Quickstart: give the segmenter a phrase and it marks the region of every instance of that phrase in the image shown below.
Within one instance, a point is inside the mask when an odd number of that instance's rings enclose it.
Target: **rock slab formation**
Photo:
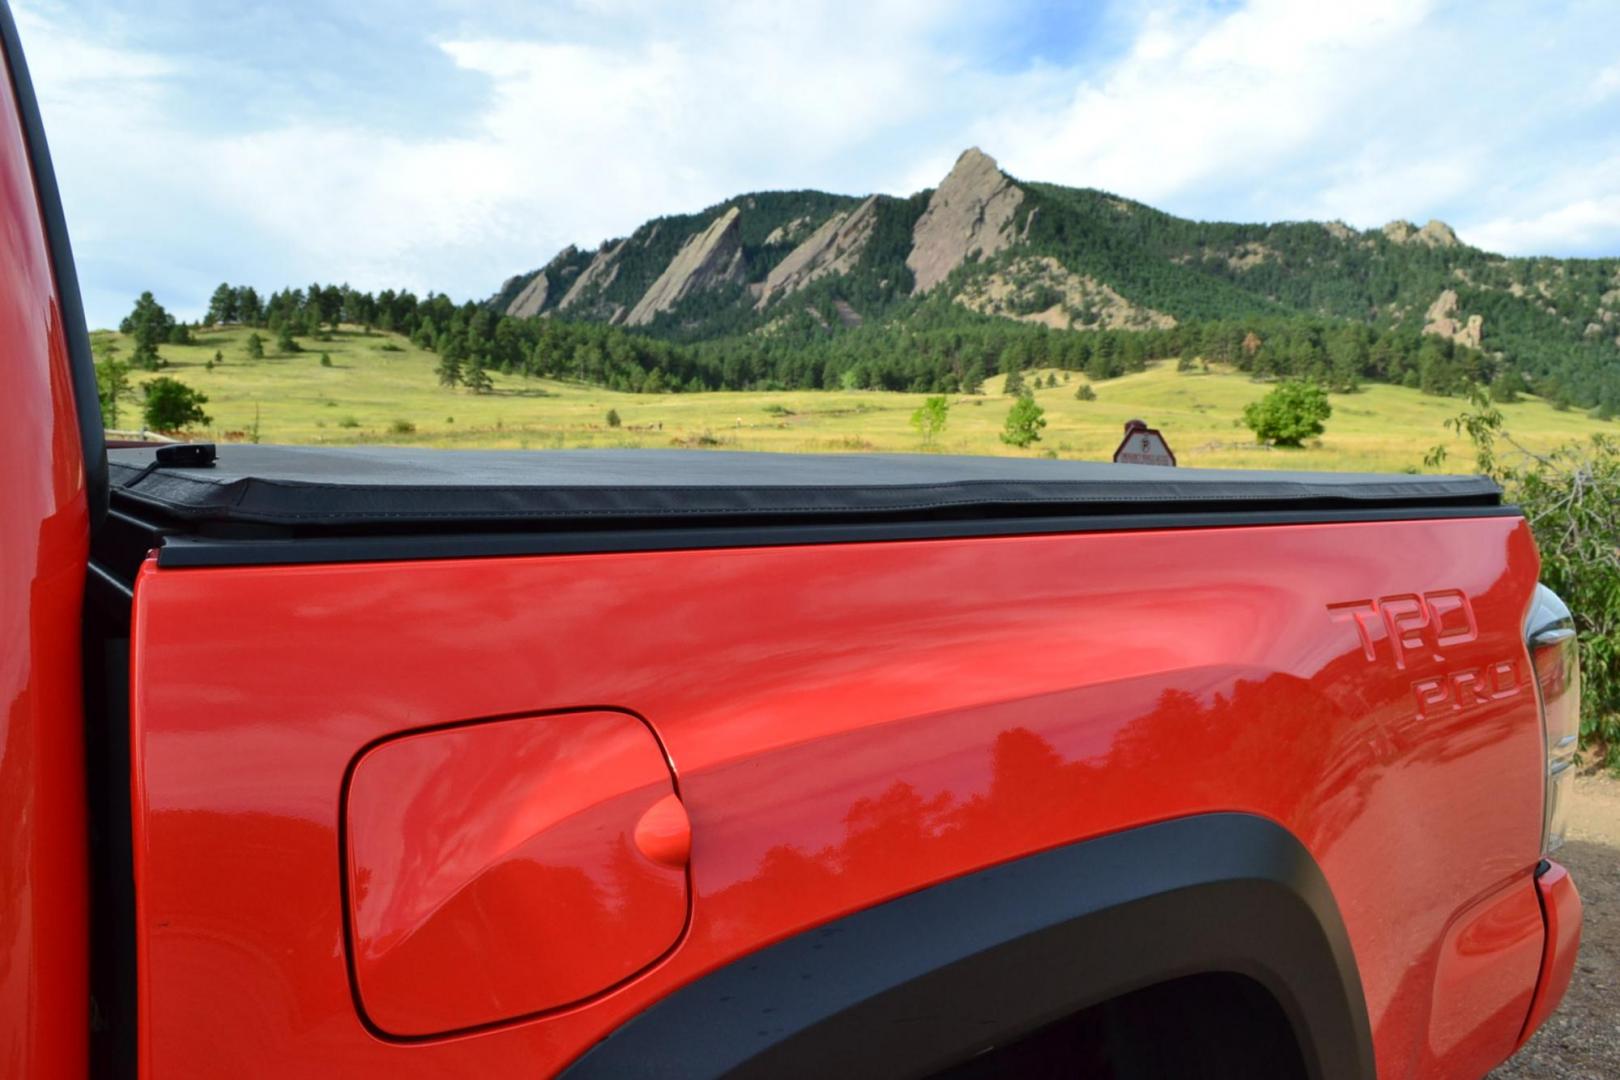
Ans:
[[[550,285],[547,273],[541,270],[525,287],[507,307],[506,314],[513,317],[526,318],[538,314],[543,308],[549,293]]]
[[[612,283],[618,272],[618,260],[628,240],[621,240],[617,245],[605,241],[591,262],[573,283],[559,302],[558,309],[565,310],[580,302],[588,292],[602,290]]]
[[[670,310],[692,293],[744,280],[745,272],[739,225],[741,211],[733,205],[700,232],[690,237],[625,318],[625,325],[638,326],[651,322],[659,313]]]
[[[777,297],[795,292],[821,276],[852,270],[871,237],[877,220],[877,196],[871,196],[852,211],[835,213],[771,270],[759,291],[756,307],[762,309]]]
[[[931,197],[928,205],[914,227],[912,248],[905,261],[915,276],[914,292],[923,294],[938,284],[967,259],[995,254],[1015,241],[1011,223],[1025,192],[1002,173],[994,160],[975,147],[964,152]]]

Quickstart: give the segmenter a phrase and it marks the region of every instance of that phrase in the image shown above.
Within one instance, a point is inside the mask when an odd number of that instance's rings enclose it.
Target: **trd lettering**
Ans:
[[[1326,605],[1332,621],[1353,623],[1365,659],[1375,661],[1378,657],[1377,642],[1389,641],[1392,660],[1398,670],[1405,670],[1409,661],[1421,660],[1425,654],[1438,662],[1444,660],[1441,650],[1475,641],[1478,636],[1477,623],[1468,596],[1461,589],[1442,589],[1421,593],[1396,594],[1373,599],[1356,600]]]

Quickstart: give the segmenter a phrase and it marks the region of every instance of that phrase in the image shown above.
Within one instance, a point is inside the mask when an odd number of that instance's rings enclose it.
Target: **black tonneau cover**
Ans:
[[[673,450],[484,451],[222,445],[212,468],[155,467],[152,448],[110,451],[113,505],[134,513],[155,512],[175,523],[267,526],[300,535],[511,529],[654,528],[662,530],[731,524],[772,525],[1155,515],[1207,512],[1336,511],[1448,512],[1501,505],[1501,490],[1486,477],[1210,470],[1035,459],[930,455],[850,454],[815,455]]]

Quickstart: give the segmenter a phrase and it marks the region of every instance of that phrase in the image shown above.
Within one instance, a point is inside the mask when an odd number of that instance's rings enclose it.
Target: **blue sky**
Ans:
[[[694,210],[746,190],[799,187],[904,193],[933,185],[965,146],[979,145],[1015,176],[1111,190],[1186,216],[1231,220],[1340,219],[1365,229],[1395,218],[1448,220],[1466,242],[1511,254],[1620,255],[1620,5],[1608,0],[1533,5],[1419,0],[1082,3],[903,0],[477,2],[110,0],[13,0],[57,164],[91,324],[112,325],[146,287],[181,317],[196,318],[221,279],[272,288],[320,280],[482,297],[570,242],[588,247],[660,213]]]

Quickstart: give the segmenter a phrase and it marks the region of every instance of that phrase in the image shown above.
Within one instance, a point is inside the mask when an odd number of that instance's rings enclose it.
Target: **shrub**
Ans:
[[[319,360],[320,366],[329,368],[333,366],[330,355],[325,352],[321,352]]]
[[[1083,383],[1078,388],[1075,394],[1076,400],[1089,402],[1097,400],[1097,395],[1093,387],[1088,383]]]
[[[607,424],[610,428],[619,428],[622,423],[621,418],[616,409],[611,408],[607,411],[605,419]]]
[[[414,434],[417,429],[415,424],[409,420],[401,419],[396,419],[391,422],[389,430],[391,434],[400,435]]]
[[[1587,443],[1572,442],[1545,453],[1531,452],[1514,441],[1486,390],[1474,389],[1470,410],[1447,422],[1447,427],[1468,437],[1475,447],[1476,468],[1503,485],[1507,500],[1521,507],[1537,541],[1541,558],[1540,579],[1567,601],[1576,622],[1582,672],[1581,742],[1584,749],[1610,768],[1620,769],[1620,518],[1613,509],[1620,503],[1620,442],[1607,435],[1593,435]],[[1438,465],[1445,459],[1445,447],[1437,447],[1428,455],[1427,464]]]
[[[358,419],[351,415],[345,415],[337,421],[337,427],[351,429],[360,427],[360,423]]]
[[[182,431],[196,424],[206,425],[212,420],[201,408],[208,400],[207,396],[170,377],[160,376],[145,384],[143,411],[145,424],[149,429],[168,432]]]
[[[1242,420],[1255,433],[1257,440],[1280,446],[1299,447],[1305,439],[1323,434],[1325,420],[1331,416],[1332,409],[1325,391],[1315,384],[1296,381],[1284,381],[1259,400],[1245,407]]]

